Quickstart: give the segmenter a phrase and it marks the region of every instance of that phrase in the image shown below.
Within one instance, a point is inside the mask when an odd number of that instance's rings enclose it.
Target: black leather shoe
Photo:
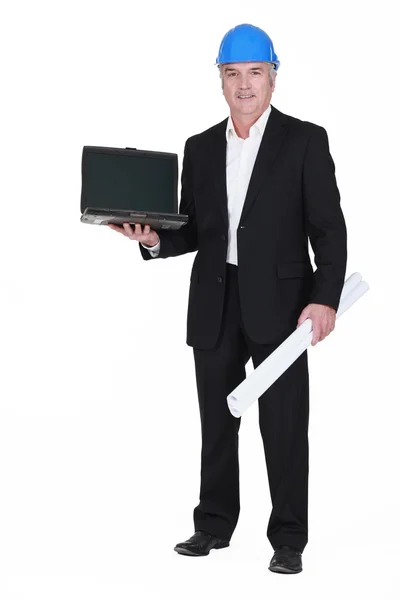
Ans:
[[[270,563],[269,570],[279,573],[298,573],[302,571],[302,559],[301,552],[290,546],[284,545],[276,548]]]
[[[203,556],[208,555],[210,550],[223,548],[229,546],[230,542],[225,540],[223,540],[208,533],[203,531],[198,530],[187,540],[177,544],[173,549],[180,554],[195,556]]]

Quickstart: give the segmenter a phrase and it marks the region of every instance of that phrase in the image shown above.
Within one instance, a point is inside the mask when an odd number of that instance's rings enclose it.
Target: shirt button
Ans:
[[[223,278],[219,276],[217,279],[219,283],[222,283],[223,282]]]

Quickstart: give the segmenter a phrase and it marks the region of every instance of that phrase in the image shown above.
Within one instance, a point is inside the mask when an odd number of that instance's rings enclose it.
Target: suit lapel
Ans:
[[[286,116],[271,105],[271,112],[268,119],[260,145],[250,179],[239,224],[240,226],[248,214],[261,188],[267,184],[276,157],[282,145],[288,130]],[[226,134],[227,118],[218,125],[214,131],[211,156],[212,157],[213,179],[217,200],[227,227],[229,226],[227,203],[226,168],[226,151],[227,147]]]
[[[213,172],[212,177],[215,189],[217,202],[220,208],[226,225],[228,230],[229,224],[227,205],[226,165],[226,154],[227,148],[226,133],[226,129],[228,118],[227,118],[215,127],[213,138],[212,136],[209,158],[211,162]]]

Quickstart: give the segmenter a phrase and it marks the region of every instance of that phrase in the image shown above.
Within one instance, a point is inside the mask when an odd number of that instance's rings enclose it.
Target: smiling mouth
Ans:
[[[236,97],[239,99],[250,99],[255,96],[254,95],[254,94],[250,95],[242,95]]]

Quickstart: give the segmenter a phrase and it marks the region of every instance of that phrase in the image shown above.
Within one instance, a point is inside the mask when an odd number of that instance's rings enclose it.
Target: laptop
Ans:
[[[178,230],[188,222],[188,216],[178,213],[177,185],[178,181],[178,159],[175,153],[140,150],[133,148],[120,148],[89,146],[84,146],[82,156],[81,216],[80,220],[84,223],[99,225],[130,223],[148,224],[153,230],[162,229]]]

